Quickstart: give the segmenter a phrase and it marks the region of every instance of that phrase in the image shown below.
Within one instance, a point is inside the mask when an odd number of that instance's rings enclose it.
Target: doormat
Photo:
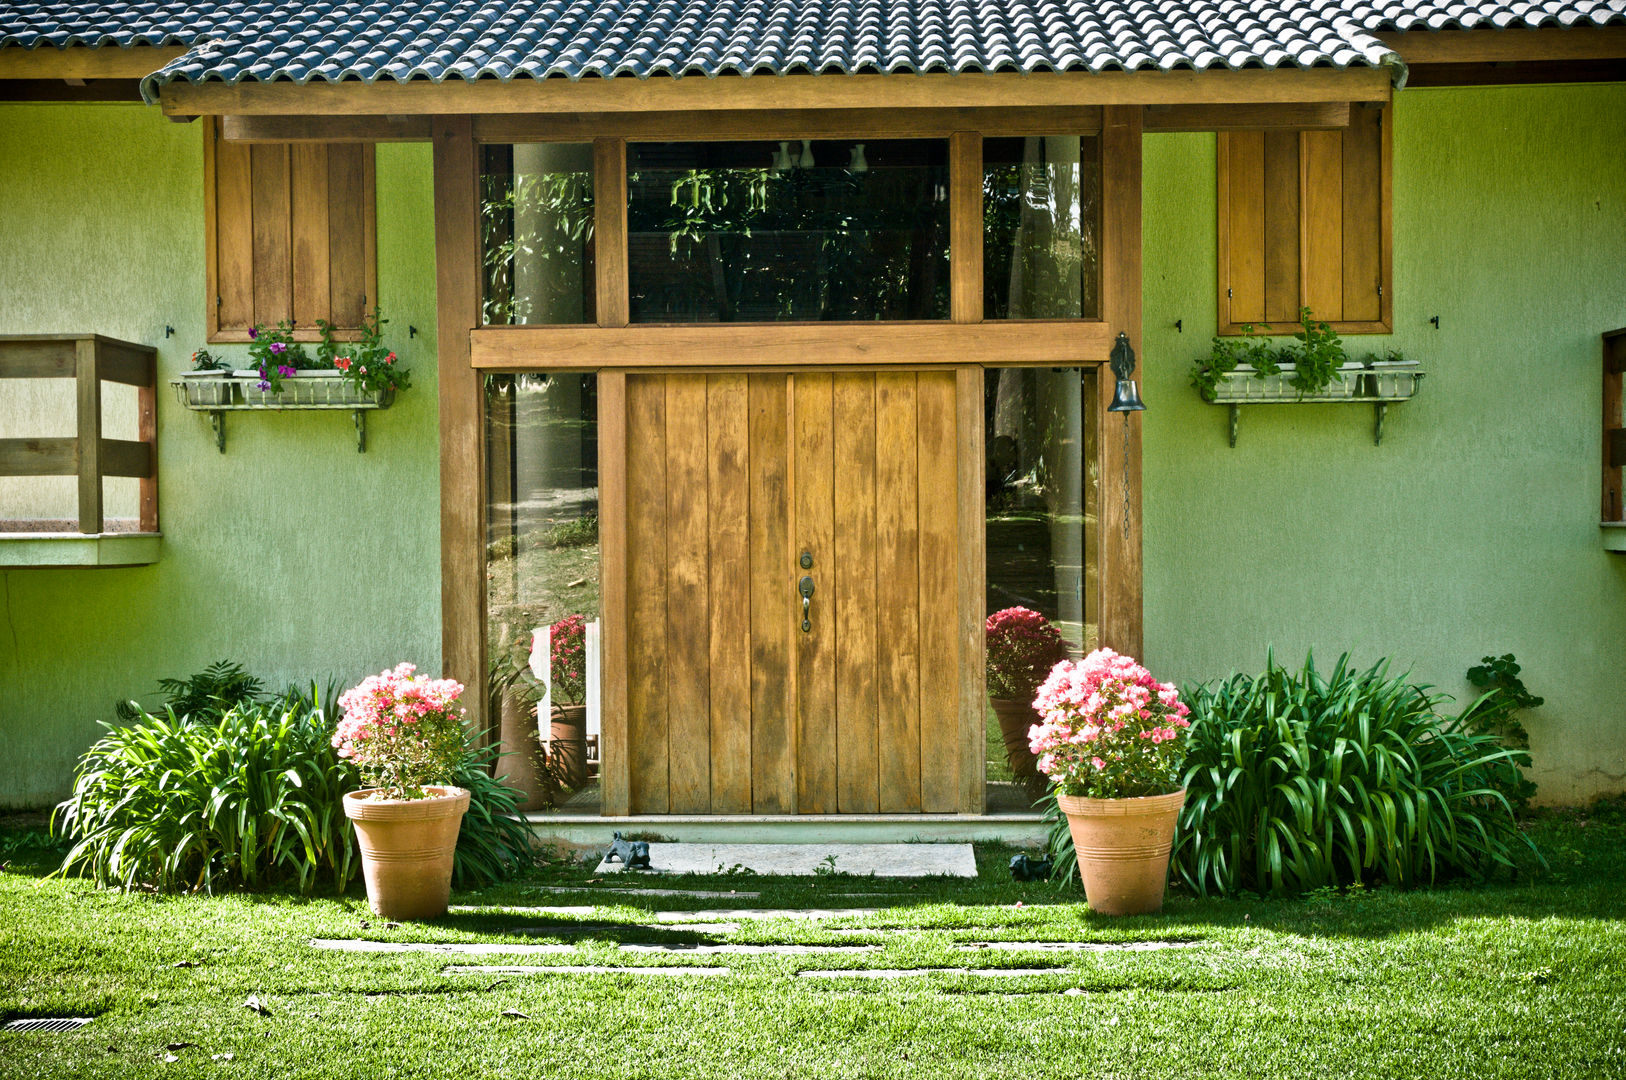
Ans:
[[[939,876],[975,878],[978,872],[971,843],[813,844],[723,844],[649,843],[650,872],[670,874],[752,874],[793,876],[844,875],[909,878]],[[597,873],[614,873],[626,869],[621,862],[600,861]]]

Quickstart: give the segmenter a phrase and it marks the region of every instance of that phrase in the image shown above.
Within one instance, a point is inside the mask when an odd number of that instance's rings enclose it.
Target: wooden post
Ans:
[[[101,447],[101,389],[96,340],[87,336],[76,342],[78,518],[79,532],[86,534],[97,534],[103,532],[103,513]]]
[[[626,526],[626,374],[620,371],[601,372],[598,387],[599,459],[600,581],[600,766],[601,810],[605,816],[624,816],[630,813],[627,664],[628,660]]]
[[[1105,646],[1140,659],[1143,651],[1143,599],[1141,497],[1141,418],[1138,412],[1115,414],[1107,411],[1116,383],[1109,369],[1103,367],[1097,380],[1098,461],[1100,478],[1100,642]],[[1142,107],[1109,105],[1103,112],[1102,308],[1108,331],[1126,334],[1137,355],[1137,379],[1143,380],[1148,358],[1141,351],[1141,277]]]
[[[984,305],[983,252],[983,172],[981,135],[973,132],[957,132],[950,137],[950,247],[951,269],[951,320],[956,323],[980,323],[983,318]]]
[[[627,226],[628,192],[626,172],[626,140],[613,138],[601,138],[594,141],[593,179],[594,193],[594,248],[596,283],[596,322],[601,327],[626,327],[630,321],[629,306]]]
[[[148,357],[146,363],[146,379],[137,389],[138,432],[137,439],[147,445],[150,465],[147,475],[139,479],[138,514],[138,530],[145,533],[159,532],[158,503],[158,459],[156,416],[156,355]]]
[[[471,120],[466,116],[436,116],[433,122],[433,147],[441,497],[442,672],[466,685],[462,700],[470,729],[481,738],[487,731],[486,615],[485,611],[483,522],[486,498],[481,375],[470,367],[470,332],[479,322],[477,175]]]

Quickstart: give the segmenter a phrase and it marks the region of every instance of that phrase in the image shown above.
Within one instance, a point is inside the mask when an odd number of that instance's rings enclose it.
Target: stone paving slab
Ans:
[[[829,873],[904,878],[938,876],[977,878],[975,858],[971,844],[898,843],[894,844],[749,844],[649,843],[651,872],[681,874],[712,874],[729,872],[738,868],[766,875],[811,876]],[[618,873],[626,869],[621,862],[600,861],[596,873]]]
[[[385,942],[353,939],[312,939],[310,946],[319,949],[358,953],[426,953],[450,955],[558,955],[576,952],[577,946],[566,944]],[[707,955],[714,954],[764,955],[854,954],[879,951],[880,945],[813,945],[791,944],[648,944],[624,943],[617,946],[619,950],[630,953]]]
[[[568,923],[549,926],[513,927],[505,929],[506,933],[534,936],[557,935],[584,935],[601,932],[607,928],[624,929],[637,929],[709,935],[724,935],[739,932],[742,924],[727,922],[705,922],[701,923],[652,923],[578,924]]]
[[[977,942],[957,944],[954,948],[963,952],[993,951],[1016,952],[1136,952],[1194,948],[1202,946],[1202,942],[1166,942],[1150,941],[1128,942],[1053,942],[999,941],[995,942]]]
[[[758,891],[734,890],[698,890],[605,886],[550,886],[539,887],[533,891],[549,893],[592,893],[604,896],[656,896],[723,899],[759,899],[762,894]],[[840,895],[884,895],[875,893],[862,894],[835,894]]]
[[[884,910],[876,908],[833,908],[783,909],[742,908],[738,909],[714,909],[643,912],[657,923],[700,923],[779,919],[818,920],[851,917],[865,917],[877,914]],[[604,911],[602,906],[578,905],[548,906],[501,906],[453,906],[449,910],[455,913],[575,916],[590,916]]]
[[[925,977],[933,975],[969,975],[983,977],[1011,977],[1060,974],[1070,974],[1067,968],[995,968],[936,967],[908,969],[868,969],[804,970],[796,972],[796,977],[830,979],[851,978],[874,979],[895,979]]]
[[[553,966],[530,965],[451,965],[442,970],[444,974],[529,974],[679,976],[726,977],[732,973],[729,967],[699,966],[656,967],[652,966],[567,965]]]

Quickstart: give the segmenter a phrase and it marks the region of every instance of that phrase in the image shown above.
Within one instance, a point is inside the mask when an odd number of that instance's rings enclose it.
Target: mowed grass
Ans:
[[[80,881],[45,880],[52,854],[23,847],[0,876],[0,1015],[96,1017],[88,1027],[66,1035],[0,1034],[0,1077],[240,1076],[245,1077],[1069,1077],[1626,1077],[1626,826],[1618,815],[1551,815],[1530,825],[1552,868],[1488,887],[1328,894],[1301,900],[1205,900],[1173,893],[1160,916],[1117,920],[1091,915],[1076,892],[1008,881],[1006,849],[980,848],[978,882],[725,877],[596,879],[579,865],[554,863],[523,881],[453,900],[492,909],[390,928],[369,913],[362,893],[306,900],[281,894],[167,897],[99,891]],[[639,926],[659,909],[879,907],[880,913],[819,921],[748,922],[731,935]],[[573,954],[545,956],[357,955],[311,949],[312,937],[401,941],[571,943]],[[445,973],[448,964],[716,965],[732,969],[726,978]],[[625,942],[881,944],[879,952],[782,956],[625,953]],[[996,978],[944,973],[898,981],[796,978],[805,968],[1048,967],[1046,974]],[[1164,951],[1070,953],[964,952],[956,945],[997,940],[1190,943]],[[718,890],[733,897],[646,897],[607,895],[621,885]],[[591,914],[544,916],[499,907],[591,904]],[[254,994],[270,1015],[243,1007]]]

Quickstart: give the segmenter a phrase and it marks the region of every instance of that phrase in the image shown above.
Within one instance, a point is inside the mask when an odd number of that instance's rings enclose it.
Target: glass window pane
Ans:
[[[984,286],[986,318],[1099,318],[1099,250],[1101,173],[1099,137],[1055,136],[984,140]]]
[[[599,577],[596,375],[575,373],[488,375],[485,380],[488,497],[486,574],[491,717],[496,736],[513,756],[499,760],[497,771],[529,795],[528,810],[597,799],[591,773],[599,726],[596,673]],[[573,624],[556,629],[574,615]]]
[[[632,322],[687,322],[947,319],[949,310],[947,141],[940,140],[852,142],[799,140],[775,142],[636,144],[629,147],[629,283]]]
[[[480,180],[483,288],[482,320],[486,325],[575,324],[595,322],[592,145],[531,143],[482,146]]]

